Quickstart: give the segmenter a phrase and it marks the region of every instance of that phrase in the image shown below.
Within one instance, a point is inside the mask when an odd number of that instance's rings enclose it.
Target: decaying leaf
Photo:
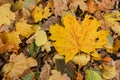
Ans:
[[[41,28],[43,30],[49,30],[50,25],[54,25],[56,23],[60,23],[60,18],[53,16],[51,17],[44,23],[43,24]]]
[[[60,55],[65,55],[65,61],[67,62],[72,59],[75,55],[80,50],[86,53],[93,55],[95,57],[99,57],[99,56],[96,51],[95,49],[98,48],[102,48],[103,46],[104,45],[108,43],[107,36],[109,33],[109,31],[103,30],[97,31],[98,28],[101,24],[102,23],[95,18],[93,16],[91,20],[89,15],[84,16],[86,17],[85,18],[81,24],[77,21],[75,17],[69,13],[65,13],[67,14],[62,18],[62,22],[65,27],[61,26],[57,24],[50,27],[50,30],[49,30],[52,35],[51,35],[50,39],[54,40],[57,42],[53,42],[53,45],[56,49]]]
[[[117,74],[115,78],[118,80],[120,80],[120,66],[119,66],[120,64],[120,60],[116,60],[115,63],[116,68],[117,72]]]
[[[99,73],[95,72],[97,71],[92,70],[88,70],[86,71],[85,80],[103,80]]]
[[[57,70],[52,70],[51,74],[52,72],[52,74],[48,80],[72,80],[65,74],[62,75],[61,72],[55,71]]]
[[[105,65],[103,63],[103,67],[102,74],[103,78],[108,79],[110,79],[116,76],[117,73],[116,68],[115,66],[111,66]]]
[[[36,31],[35,36],[35,42],[37,46],[41,46],[46,44],[47,42],[47,36],[45,31],[43,30],[38,30],[40,31]]]
[[[31,67],[33,67],[37,66],[37,63],[35,59],[31,58],[32,57],[26,58],[23,54],[23,53],[20,54],[19,55],[13,54],[10,56],[9,63],[4,65],[2,70],[5,74],[3,75],[9,78],[18,77],[27,69]],[[10,68],[8,71],[8,66]],[[12,64],[12,65],[11,66],[11,64]],[[7,67],[6,68],[6,66],[7,66]]]
[[[90,60],[90,55],[86,54],[79,54],[75,56],[74,56],[72,60],[72,61],[80,66],[85,66]]]
[[[48,80],[49,79],[51,66],[46,62],[45,63],[42,68],[40,75],[40,79],[43,80]]]
[[[70,10],[73,12],[78,8],[76,7],[80,6],[80,9],[84,11],[87,11],[88,9],[87,4],[83,1],[85,0],[71,0],[71,2],[69,6]]]
[[[25,0],[23,3],[23,7],[28,8],[30,10],[31,10],[35,7],[37,3],[36,0]]]
[[[96,0],[96,2],[98,5],[99,10],[103,11],[108,12],[112,9],[113,9],[115,4],[115,0],[102,0],[102,2],[100,2]]]
[[[62,1],[64,0],[53,0],[54,5],[55,9],[54,12],[57,17],[57,15],[61,16],[63,12],[64,11],[68,9],[67,5]]]
[[[11,21],[15,20],[15,14],[14,13],[10,11],[10,6],[12,5],[8,4],[3,4],[5,5],[0,6],[0,12],[1,10],[0,15],[0,26],[3,24],[10,25],[11,23]]]

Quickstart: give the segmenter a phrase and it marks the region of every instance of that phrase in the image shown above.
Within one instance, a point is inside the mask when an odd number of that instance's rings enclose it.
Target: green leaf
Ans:
[[[88,70],[86,71],[85,80],[103,80],[99,73],[95,72],[97,71],[92,70]]]
[[[32,80],[32,79],[34,75],[33,73],[30,73],[26,75],[23,80]]]
[[[107,38],[108,39],[110,44],[113,45],[113,39],[111,35],[108,35]]]
[[[30,55],[32,56],[34,52],[35,46],[36,48],[35,42],[34,40],[34,42],[30,44],[29,51]]]

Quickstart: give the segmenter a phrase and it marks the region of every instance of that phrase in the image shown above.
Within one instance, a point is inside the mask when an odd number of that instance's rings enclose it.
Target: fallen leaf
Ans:
[[[99,57],[99,56],[95,49],[98,48],[102,48],[103,46],[104,45],[108,43],[108,42],[107,38],[106,38],[109,33],[109,31],[105,30],[103,30],[97,31],[98,28],[101,24],[102,23],[95,18],[93,16],[91,20],[89,15],[84,16],[86,17],[85,18],[81,24],[77,21],[75,17],[69,13],[68,13],[62,18],[62,22],[65,27],[61,26],[57,24],[50,27],[50,30],[49,30],[51,34],[50,39],[55,41],[57,42],[53,42],[53,45],[56,49],[60,55],[65,55],[65,61],[67,62],[72,59],[75,55],[80,50],[86,53],[93,55],[95,57]],[[97,38],[97,42],[96,40]]]
[[[9,63],[4,65],[2,71],[7,74],[3,75],[9,78],[19,77],[25,70],[31,67],[33,67],[37,66],[37,63],[35,59],[31,58],[32,57],[27,58],[22,54],[24,53],[22,53],[18,55],[14,54],[11,55],[9,61]],[[9,68],[5,66],[7,65],[8,66],[10,66],[10,68],[7,72],[6,70]],[[12,67],[11,65],[12,63]]]
[[[42,46],[41,51],[47,50],[46,51],[48,54],[51,50],[51,48],[52,46],[50,41],[49,41],[45,43],[46,44]]]
[[[94,1],[95,0],[89,0],[87,1],[88,11],[91,13],[93,13],[98,10],[98,6],[97,5]]]
[[[50,25],[53,25],[57,23],[60,23],[60,18],[53,16],[49,18],[48,19],[45,23],[44,22],[41,28],[43,30],[49,30]]]
[[[55,70],[52,70],[51,72],[52,74],[48,80],[72,80],[65,74],[63,74],[63,75],[59,72]]]
[[[24,20],[17,22],[15,25],[16,31],[21,35],[27,38],[36,31],[33,29],[32,30],[33,25],[27,24],[25,20]]]
[[[103,78],[108,79],[114,78],[115,77],[117,73],[116,68],[115,66],[111,66],[105,65],[103,63],[103,67],[102,74]]]
[[[54,14],[57,16],[61,16],[63,12],[64,10],[65,12],[68,8],[67,5],[62,1],[64,0],[53,0],[55,10],[54,8]]]
[[[119,68],[120,64],[120,60],[116,60],[115,63],[116,68],[117,72],[117,74],[115,78],[118,80],[120,80],[120,66]]]
[[[1,13],[0,14],[0,26],[3,24],[10,25],[11,23],[11,21],[15,20],[15,13],[11,12],[10,9],[11,4],[3,4],[5,5],[1,5],[0,8]]]
[[[48,80],[50,76],[50,73],[51,67],[46,61],[45,63],[41,69],[40,78],[42,80]]]
[[[38,30],[40,31],[36,31],[35,36],[35,42],[37,46],[41,46],[46,44],[47,42],[47,36],[45,31],[43,30]]]
[[[120,12],[119,11],[115,11],[113,12],[104,14],[104,16],[103,16],[105,20],[109,22],[114,25],[116,22],[120,20]]]
[[[75,56],[72,58],[72,61],[76,64],[80,66],[85,66],[90,60],[90,55],[86,54],[79,54]]]
[[[51,14],[50,9],[51,5],[50,7],[48,3],[47,5],[44,9],[42,5],[40,5],[38,6],[40,7],[36,6],[31,13],[31,15],[33,18],[35,22],[41,21],[43,18],[47,19],[52,13]]]
[[[37,3],[36,0],[25,0],[23,3],[23,7],[28,8],[30,10],[31,10],[35,7]]]
[[[79,71],[77,74],[77,80],[83,80],[83,76]]]
[[[106,12],[108,12],[112,9],[113,9],[115,4],[115,0],[102,0],[102,2],[100,2],[96,0],[96,2],[98,5],[99,10]]]
[[[80,6],[80,9],[83,11],[87,11],[88,9],[87,4],[83,1],[85,0],[71,0],[71,2],[69,6],[70,10],[73,12],[78,8],[76,7]]]
[[[17,31],[14,31],[10,32],[4,32],[3,35],[5,37],[6,43],[10,43],[14,45],[15,47],[15,49],[19,49],[19,43],[21,43],[20,36],[19,38],[19,33]]]
[[[108,62],[112,61],[112,58],[108,56],[104,58],[101,60]]]
[[[95,72],[97,71],[92,70],[88,70],[86,71],[85,80],[103,80],[99,73]]]

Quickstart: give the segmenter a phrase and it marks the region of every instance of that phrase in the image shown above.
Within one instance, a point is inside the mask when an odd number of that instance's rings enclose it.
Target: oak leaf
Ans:
[[[103,45],[107,44],[108,41],[107,38],[106,38],[109,33],[109,31],[103,30],[97,31],[98,27],[100,27],[101,23],[101,22],[96,19],[97,18],[91,17],[94,19],[89,19],[92,18],[88,15],[86,15],[84,20],[83,20],[81,24],[76,20],[75,16],[74,16],[69,13],[68,13],[62,18],[62,22],[64,26],[64,27],[57,24],[50,27],[50,31],[51,35],[50,39],[54,40],[57,42],[53,42],[53,45],[56,49],[60,55],[65,55],[65,61],[67,62],[73,58],[80,50],[86,53],[93,55],[95,57],[99,57],[98,53],[96,52],[96,48],[102,48],[103,46]]]

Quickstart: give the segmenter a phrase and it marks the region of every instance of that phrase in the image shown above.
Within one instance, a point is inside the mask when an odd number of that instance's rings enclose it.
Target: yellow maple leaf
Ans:
[[[107,41],[107,36],[109,33],[109,31],[103,30],[97,31],[98,27],[100,27],[101,23],[100,21],[97,21],[97,19],[93,17],[92,18],[94,19],[90,19],[90,16],[88,15],[85,16],[85,18],[81,24],[77,21],[75,16],[74,16],[69,13],[68,13],[62,18],[62,22],[64,26],[64,27],[57,24],[50,27],[50,31],[51,35],[50,39],[53,40],[57,41],[52,43],[54,44],[53,45],[56,49],[60,55],[65,55],[65,61],[67,62],[73,58],[80,50],[86,53],[90,54],[95,57],[99,57],[98,52],[97,54],[96,48],[102,48],[103,46],[103,45],[107,44],[108,40]]]
[[[36,6],[35,8],[32,12],[31,15],[34,19],[35,22],[41,21],[43,18],[47,19],[52,13],[51,14],[49,7],[50,9],[49,3],[43,10],[43,6],[41,5],[38,6],[40,7]]]
[[[33,25],[28,24],[23,20],[24,21],[20,21],[15,24],[16,30],[19,34],[23,36],[28,38],[28,37],[36,31],[33,29],[32,28]]]
[[[6,41],[6,43],[11,43],[15,45],[15,49],[18,49],[19,47],[19,43],[21,43],[20,36],[19,38],[19,33],[15,31],[11,31],[13,32],[4,32],[3,34],[4,38]]]
[[[14,54],[11,55],[9,61],[9,63],[5,64],[2,69],[3,73],[4,71],[4,76],[8,77],[9,78],[19,77],[25,70],[31,67],[33,67],[37,66],[37,61],[31,57],[27,58],[22,54],[24,53],[22,53],[18,55]]]
[[[0,8],[0,26],[3,24],[10,25],[12,20],[15,20],[15,14],[14,13],[10,11],[10,8],[11,4],[3,4],[5,5],[1,5]]]

